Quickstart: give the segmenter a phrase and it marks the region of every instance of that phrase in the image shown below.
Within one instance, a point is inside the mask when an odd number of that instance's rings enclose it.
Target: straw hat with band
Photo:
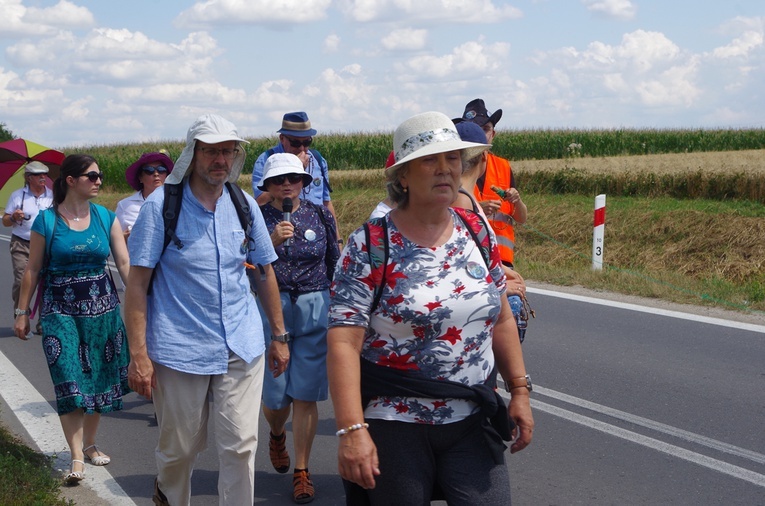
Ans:
[[[268,179],[279,176],[293,174],[301,175],[303,179],[303,189],[312,182],[312,176],[306,172],[300,159],[296,155],[288,153],[275,153],[266,160],[264,167],[264,173],[256,188],[262,191],[266,191],[266,183]]]
[[[194,156],[197,140],[209,144],[215,144],[230,141],[237,141],[239,152],[235,159],[231,162],[231,172],[229,176],[229,182],[236,183],[243,168],[246,154],[244,148],[244,144],[250,144],[246,140],[240,137],[234,124],[218,115],[212,114],[206,114],[197,118],[188,130],[186,145],[175,164],[173,172],[166,178],[166,184],[178,184],[187,176],[187,172]]]
[[[457,150],[463,150],[463,159],[470,159],[489,149],[490,144],[463,141],[451,119],[439,112],[426,112],[412,117],[408,119],[398,126],[394,133],[394,150],[396,162],[385,170],[386,176],[390,176],[402,165],[412,160],[426,156]]]

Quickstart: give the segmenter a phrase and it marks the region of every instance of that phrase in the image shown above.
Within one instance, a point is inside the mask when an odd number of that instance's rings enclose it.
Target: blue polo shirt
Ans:
[[[214,212],[209,211],[198,201],[189,188],[188,180],[184,180],[183,200],[175,233],[184,245],[180,250],[171,242],[162,254],[164,227],[162,216],[164,191],[153,192],[143,205],[132,231],[129,243],[131,265],[156,269],[152,292],[147,298],[147,317],[146,340],[149,357],[155,362],[179,371],[193,374],[210,375],[226,373],[230,350],[248,363],[265,352],[262,322],[244,268],[246,246],[245,235],[228,191],[225,187]],[[253,199],[248,194],[253,220],[249,258],[250,263],[266,265],[277,259],[260,211]]]

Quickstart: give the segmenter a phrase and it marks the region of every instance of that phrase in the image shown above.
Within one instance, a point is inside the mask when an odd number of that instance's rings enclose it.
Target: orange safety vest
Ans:
[[[502,200],[501,206],[498,212],[493,215],[488,216],[490,224],[496,236],[503,264],[513,265],[515,236],[512,216],[515,210],[514,204],[503,200],[491,189],[492,185],[505,189],[510,188],[512,177],[512,169],[508,160],[489,153],[488,157],[483,190],[477,184],[473,191],[475,197],[478,201],[493,200]]]

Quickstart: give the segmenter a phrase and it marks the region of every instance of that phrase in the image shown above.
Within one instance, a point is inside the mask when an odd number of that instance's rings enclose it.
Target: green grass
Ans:
[[[60,480],[54,477],[52,473],[50,458],[27,447],[4,428],[0,426],[0,484],[0,504],[7,506],[57,506],[74,505],[71,501],[60,498]]]

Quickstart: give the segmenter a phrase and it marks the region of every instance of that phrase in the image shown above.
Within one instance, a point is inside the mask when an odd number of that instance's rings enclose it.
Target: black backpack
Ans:
[[[175,233],[181,208],[183,193],[183,182],[176,184],[164,184],[164,200],[162,213],[164,228],[164,241],[160,258],[171,241],[180,250],[185,246]],[[242,189],[237,185],[226,181],[225,185],[229,192],[239,220],[246,237],[249,238],[252,226],[251,209]],[[251,288],[254,294],[256,290],[254,274],[249,267],[247,273]],[[265,272],[261,264],[256,265],[260,272],[261,280],[265,279]],[[152,274],[149,286],[150,294],[156,269]]]

